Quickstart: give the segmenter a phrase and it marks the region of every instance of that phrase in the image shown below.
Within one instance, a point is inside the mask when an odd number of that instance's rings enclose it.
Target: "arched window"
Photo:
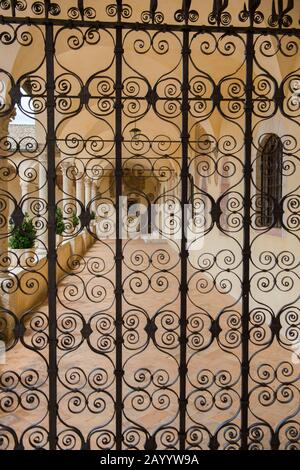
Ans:
[[[268,134],[263,139],[259,153],[257,172],[257,185],[260,191],[261,213],[257,221],[259,226],[263,227],[267,227],[274,224],[275,227],[280,227],[281,223],[278,210],[282,196],[282,162],[283,146],[280,138],[275,134]],[[277,220],[273,220],[275,216]]]

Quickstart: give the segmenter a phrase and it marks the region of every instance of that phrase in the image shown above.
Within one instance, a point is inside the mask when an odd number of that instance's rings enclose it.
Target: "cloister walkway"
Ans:
[[[114,369],[116,350],[115,323],[115,296],[114,241],[97,241],[82,258],[75,256],[68,261],[71,271],[58,285],[57,299],[58,375],[57,387],[58,403],[58,444],[65,448],[79,448],[88,435],[91,448],[114,446],[111,435],[115,430],[115,382]],[[180,255],[164,241],[148,242],[141,240],[124,241],[123,286],[123,367],[124,371],[123,398],[123,426],[126,440],[126,429],[143,429],[145,433],[154,434],[160,428],[178,426],[179,415],[180,313]],[[218,339],[213,337],[211,322],[227,305],[229,313],[240,311],[240,303],[213,288],[207,293],[192,292],[188,295],[187,356],[188,370],[186,384],[188,400],[187,411],[187,427],[203,425],[214,433],[220,423],[228,419],[239,425],[240,364],[241,348],[239,339],[231,348],[225,338],[229,330],[228,323],[230,316],[219,322],[220,329]],[[47,330],[48,306],[46,300],[32,315],[26,326],[24,337],[7,355],[7,364],[1,367],[2,374],[1,385],[7,385],[6,400],[11,395],[11,403],[7,403],[7,412],[1,418],[3,424],[18,431],[19,438],[24,431],[23,445],[27,447],[47,445],[48,413]],[[297,402],[260,405],[254,393],[256,415],[261,416],[268,412],[268,421],[275,425],[285,416],[293,412]],[[286,352],[278,347],[273,347],[255,357],[255,367],[259,363],[276,364],[283,362]],[[240,323],[232,324],[231,335],[240,335]],[[144,441],[132,435],[133,443],[138,448],[144,446]],[[207,448],[208,437],[205,433],[201,447]],[[33,443],[32,430],[35,430],[37,442]],[[82,435],[78,438],[78,429]]]

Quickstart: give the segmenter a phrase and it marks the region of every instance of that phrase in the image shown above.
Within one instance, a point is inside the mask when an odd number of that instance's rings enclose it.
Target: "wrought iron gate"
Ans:
[[[6,363],[0,366],[0,446],[4,449],[290,449],[299,447],[299,389],[299,328],[297,234],[299,227],[298,161],[299,155],[299,1],[149,1],[51,1],[0,0],[0,129],[1,155],[0,192],[1,300],[0,327],[6,346]],[[188,220],[188,232],[184,228],[188,205],[192,205],[192,215]],[[128,201],[118,203],[123,195]]]

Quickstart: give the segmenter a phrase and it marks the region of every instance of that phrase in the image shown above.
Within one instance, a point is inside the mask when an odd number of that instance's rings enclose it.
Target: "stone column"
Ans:
[[[156,212],[156,215],[154,223],[154,227],[152,228],[159,238],[164,234],[164,226],[166,214],[165,215],[166,204],[170,182],[169,180],[165,181],[161,181],[159,188],[159,193],[161,197],[159,199],[159,207],[157,208],[158,212]]]
[[[93,210],[96,214],[96,203],[95,199],[97,195],[97,186],[95,181],[92,181],[91,184],[91,200],[93,201],[91,205],[91,213]]]
[[[85,206],[85,189],[84,178],[83,173],[79,172],[76,175],[76,214],[79,218],[81,214],[84,209],[81,208]],[[79,255],[80,254],[84,251],[83,242],[85,238],[84,232],[83,231],[83,235],[78,235],[75,239],[72,246],[73,252],[74,253]]]
[[[73,213],[76,213],[75,200],[74,172],[74,164],[69,161],[64,161],[61,165],[62,169],[63,183],[62,182],[63,192],[63,207],[64,217],[68,217],[68,228],[70,223],[72,225],[72,217]],[[72,230],[70,225],[70,230],[68,230],[68,233],[72,234]]]
[[[85,178],[85,205],[86,209],[91,200],[91,183],[92,183],[91,179],[87,176]]]
[[[3,288],[5,285],[5,279],[9,279],[7,272],[9,268],[9,261],[6,256],[8,251],[8,237],[10,210],[10,205],[8,197],[6,195],[9,191],[9,178],[4,175],[10,175],[13,170],[8,160],[5,158],[7,155],[4,149],[5,145],[1,145],[0,162],[0,205],[1,209],[0,228],[0,306],[6,308],[10,308],[9,297],[5,290],[3,292]],[[0,142],[8,136],[9,132],[8,130],[10,121],[14,119],[16,112],[14,108],[12,112],[0,118]],[[10,318],[5,319],[10,323]],[[7,327],[8,331],[10,328],[9,323]],[[0,316],[2,315],[0,309]]]
[[[76,178],[76,196],[77,216],[79,217],[82,211],[81,205],[79,203],[80,201],[84,207],[85,205],[85,191],[84,178],[82,173],[77,173]]]
[[[74,199],[74,169],[74,165],[67,161],[65,161],[61,163],[61,164],[63,179],[63,199],[67,201],[68,202],[73,202],[70,200]]]
[[[43,250],[48,247],[48,231],[47,227],[48,219],[48,194],[47,171],[47,153],[45,152],[38,157],[39,165],[39,196],[41,211],[41,216],[43,224],[42,233],[38,235],[39,243],[39,248]]]
[[[91,190],[92,182],[89,176],[86,176],[85,179],[85,204],[86,210],[91,200]],[[91,241],[91,237],[86,228],[85,230],[85,239],[86,247],[87,249],[90,245],[92,240]],[[89,210],[91,213],[91,207],[90,205]]]
[[[91,180],[91,200],[90,211],[91,215],[93,212],[95,217],[96,217],[96,203],[95,199],[97,194],[97,189],[96,182],[93,180]],[[90,230],[93,232],[91,233],[96,233],[96,219],[92,220],[90,226]],[[93,243],[95,239],[92,236],[91,242]]]
[[[22,199],[22,210],[23,214],[27,213],[30,217],[31,216],[30,205],[30,193],[32,192],[31,183],[28,181],[22,179],[22,174],[19,180],[21,189]]]

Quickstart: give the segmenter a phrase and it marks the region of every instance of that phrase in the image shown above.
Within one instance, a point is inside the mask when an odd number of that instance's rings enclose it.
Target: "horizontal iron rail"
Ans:
[[[89,100],[96,99],[99,101],[104,100],[109,100],[114,101],[116,96],[106,95],[89,95],[88,98]],[[54,98],[63,98],[76,99],[80,100],[80,94],[74,95],[69,94],[65,93],[56,93]],[[122,97],[122,101],[134,100],[141,101],[147,101],[146,96],[133,96],[127,95]],[[23,93],[21,97],[27,97],[44,98],[46,99],[47,94]],[[229,101],[243,102],[246,100],[243,98],[223,97],[219,100],[223,102]],[[158,96],[158,101],[175,101],[180,102],[182,98],[173,98]],[[254,99],[251,101],[268,101],[270,102],[274,100],[263,97],[261,98]],[[190,96],[188,101],[199,101],[199,98],[195,96]],[[205,101],[209,102],[212,101],[211,97],[201,97],[201,101]]]
[[[110,29],[115,29],[121,26],[125,30],[141,30],[150,31],[148,30],[167,32],[179,32],[183,30],[188,30],[191,32],[199,33],[203,32],[218,33],[223,33],[231,35],[250,32],[254,34],[283,34],[291,36],[295,35],[300,37],[300,28],[284,28],[278,27],[274,28],[254,26],[244,26],[232,25],[230,26],[182,24],[151,24],[135,22],[100,21],[94,20],[76,20],[52,18],[18,17],[11,17],[0,15],[0,24],[13,24],[44,25],[51,24],[54,26],[59,26],[68,28],[85,27],[90,27]]]

